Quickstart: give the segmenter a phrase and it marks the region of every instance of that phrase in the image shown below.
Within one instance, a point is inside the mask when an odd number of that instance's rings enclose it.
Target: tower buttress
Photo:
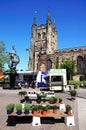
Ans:
[[[52,52],[52,47],[51,46],[52,42],[51,44],[52,38],[52,24],[50,16],[50,11],[48,11],[48,13],[46,23],[46,29],[47,35],[46,33],[47,37],[47,48],[46,52],[47,54],[51,54]]]
[[[54,37],[55,42],[56,43],[57,43],[57,44],[56,44],[55,44],[55,48],[58,49],[58,38],[58,33],[56,27],[56,22],[54,18],[53,28],[54,34],[55,39]]]

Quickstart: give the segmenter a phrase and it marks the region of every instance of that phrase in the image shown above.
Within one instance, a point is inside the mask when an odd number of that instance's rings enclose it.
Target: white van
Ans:
[[[49,87],[49,89],[54,91],[57,90],[65,91],[66,89],[67,84],[66,73],[66,69],[50,69],[50,70],[46,76],[45,75],[45,79]]]

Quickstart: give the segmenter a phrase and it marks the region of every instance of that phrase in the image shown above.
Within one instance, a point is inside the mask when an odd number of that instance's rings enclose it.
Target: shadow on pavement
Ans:
[[[7,126],[16,126],[16,124],[20,124],[31,123],[32,121],[32,116],[19,117],[16,116],[12,117],[14,116],[9,116],[7,120]]]
[[[7,126],[16,126],[16,124],[23,124],[28,123],[32,123],[32,116],[19,117],[15,116],[16,117],[10,116],[9,116],[7,120]],[[60,118],[56,119],[52,117],[41,117],[41,124],[51,124],[60,123],[64,123],[64,118]]]

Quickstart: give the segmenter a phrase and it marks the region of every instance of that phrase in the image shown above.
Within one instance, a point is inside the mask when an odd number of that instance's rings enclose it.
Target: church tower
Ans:
[[[38,67],[38,57],[39,53],[44,54],[53,54],[56,49],[57,51],[57,44],[58,46],[57,39],[57,33],[55,21],[52,23],[50,16],[50,12],[48,11],[47,19],[46,20],[46,24],[41,24],[37,26],[36,21],[36,16],[34,16],[33,22],[31,30],[31,36],[30,47],[29,56],[28,69],[29,71],[33,70],[31,71],[37,71]]]

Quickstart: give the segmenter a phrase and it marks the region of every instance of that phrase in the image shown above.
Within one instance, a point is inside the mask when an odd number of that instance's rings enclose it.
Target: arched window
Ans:
[[[52,67],[52,62],[49,58],[47,61],[47,70],[50,70]]]
[[[45,32],[42,33],[42,37],[44,40],[45,36]]]
[[[38,39],[41,39],[41,35],[42,34],[38,33]]]
[[[78,56],[77,59],[77,70],[78,74],[83,74],[84,68],[84,64],[83,57],[82,56]]]

